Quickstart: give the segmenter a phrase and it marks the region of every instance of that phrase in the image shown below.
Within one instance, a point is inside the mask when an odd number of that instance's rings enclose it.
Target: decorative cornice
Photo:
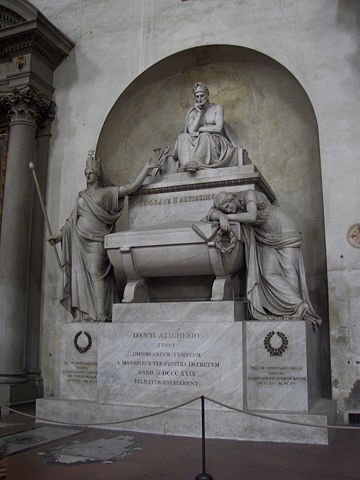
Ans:
[[[53,69],[67,56],[75,44],[56,27],[35,7],[25,0],[0,0],[0,22],[3,17],[3,22],[0,29],[0,59],[12,57],[34,52],[42,59]]]
[[[13,11],[3,6],[0,6],[0,29],[6,28],[10,26],[25,22],[25,19]]]
[[[66,58],[67,53],[55,47],[45,40],[37,31],[34,30],[29,32],[22,32],[18,35],[5,39],[1,40],[0,59],[3,58],[11,57],[22,54],[35,52],[42,57],[51,68],[54,69]]]
[[[201,182],[197,183],[192,183],[177,185],[172,185],[160,187],[147,187],[145,186],[141,188],[135,193],[131,195],[132,197],[146,195],[150,195],[154,194],[196,190],[223,187],[225,188],[230,186],[243,185],[253,183],[259,186],[260,190],[264,192],[272,203],[276,200],[276,196],[260,173],[258,172],[254,172],[256,173],[250,174],[243,178],[236,178]]]

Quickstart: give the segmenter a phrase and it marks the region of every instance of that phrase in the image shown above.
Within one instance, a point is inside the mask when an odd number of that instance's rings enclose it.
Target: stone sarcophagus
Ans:
[[[123,298],[123,303],[146,302],[150,301],[145,279],[155,277],[168,277],[170,272],[172,277],[184,277],[208,275],[215,276],[212,287],[211,300],[229,300],[233,298],[230,276],[239,271],[243,263],[244,250],[240,232],[240,226],[237,222],[232,225],[232,235],[228,238],[218,230],[207,224],[200,222],[182,221],[175,224],[165,224],[133,230],[124,231],[105,236],[105,248],[112,264],[122,277],[126,277],[126,285]]]

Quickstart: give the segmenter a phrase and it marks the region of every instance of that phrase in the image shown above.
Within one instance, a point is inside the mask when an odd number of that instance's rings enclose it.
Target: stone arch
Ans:
[[[38,10],[26,0],[0,0],[0,29],[3,28],[30,21],[35,20],[39,14]]]

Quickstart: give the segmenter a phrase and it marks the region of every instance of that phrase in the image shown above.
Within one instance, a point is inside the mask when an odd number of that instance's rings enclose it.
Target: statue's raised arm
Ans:
[[[104,247],[104,236],[113,232],[116,223],[122,212],[125,196],[135,192],[142,184],[146,176],[153,167],[149,161],[133,182],[123,186],[115,186],[110,183],[106,174],[102,161],[95,158],[94,152],[90,151],[86,162],[85,175],[87,183],[87,188],[79,192],[73,211],[66,221],[60,232],[48,239],[51,244],[62,242],[62,296],[60,302],[72,315],[75,321],[110,321],[112,304],[117,300],[117,295],[113,270]]]

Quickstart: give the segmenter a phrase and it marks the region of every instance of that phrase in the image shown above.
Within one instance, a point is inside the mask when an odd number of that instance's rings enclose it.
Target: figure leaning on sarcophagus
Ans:
[[[145,178],[156,166],[148,162],[133,182],[122,186],[115,186],[110,183],[101,160],[97,160],[93,151],[90,151],[86,162],[85,175],[88,187],[78,193],[74,209],[59,232],[48,239],[51,244],[62,243],[62,293],[60,302],[71,314],[75,321],[110,321],[113,302],[118,301],[113,268],[104,247],[104,237],[114,231],[115,225],[121,214],[124,204],[124,197],[133,193],[139,189]]]
[[[253,190],[247,190],[236,193],[226,192],[220,192],[215,195],[213,207],[203,221],[218,221],[221,231],[230,232],[230,221],[241,223],[244,241],[247,272],[247,298],[252,318],[258,320],[266,320],[272,317],[283,317],[310,320],[315,328],[320,325],[321,319],[315,312],[311,304],[306,284],[304,264],[301,250],[302,236],[293,222],[280,208],[272,204],[264,193]]]
[[[195,99],[194,105],[188,112],[186,118],[184,131],[177,139],[172,157],[179,162],[178,172],[195,172],[199,170],[218,168],[242,164],[242,159],[239,160],[241,149],[231,128],[224,121],[224,111],[222,105],[214,104],[209,102],[209,89],[203,84],[197,81],[193,88],[193,92]]]

